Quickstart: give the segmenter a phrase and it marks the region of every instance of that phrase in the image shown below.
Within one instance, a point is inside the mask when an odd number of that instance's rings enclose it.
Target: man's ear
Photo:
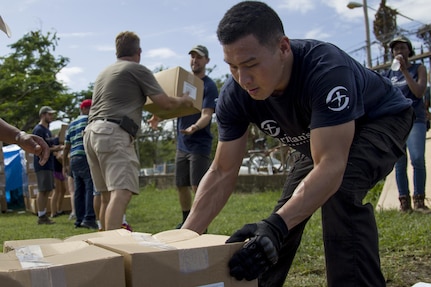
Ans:
[[[279,43],[279,47],[283,55],[285,55],[289,54],[291,50],[290,45],[290,41],[288,37],[287,36],[283,36],[280,40]]]

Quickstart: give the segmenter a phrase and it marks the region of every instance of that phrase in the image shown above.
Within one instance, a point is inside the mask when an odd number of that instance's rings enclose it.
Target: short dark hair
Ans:
[[[134,32],[126,31],[118,34],[116,38],[116,54],[117,58],[128,56],[132,56],[139,52],[140,46],[140,39]]]
[[[261,45],[269,46],[280,39],[284,34],[284,29],[281,20],[275,11],[266,4],[258,1],[243,1],[230,8],[219,23],[217,31],[217,35],[219,40],[222,45],[231,44],[239,39],[249,35],[254,35]]]

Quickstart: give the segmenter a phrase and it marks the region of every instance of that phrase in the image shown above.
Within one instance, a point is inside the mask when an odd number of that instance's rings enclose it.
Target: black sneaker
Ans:
[[[50,220],[48,216],[46,214],[42,216],[39,216],[38,219],[38,224],[48,224],[46,225],[54,224],[55,222]]]
[[[67,214],[63,211],[59,211],[61,212],[57,212],[51,217],[53,218],[63,215]]]
[[[82,222],[80,225],[80,227],[84,227],[85,228],[98,230],[99,228],[96,222],[90,222],[86,221],[88,222]]]

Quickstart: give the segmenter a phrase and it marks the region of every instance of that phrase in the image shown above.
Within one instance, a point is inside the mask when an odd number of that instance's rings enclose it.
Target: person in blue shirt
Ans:
[[[413,167],[413,184],[414,188],[413,195],[414,209],[420,211],[425,211],[429,208],[424,204],[425,196],[426,168],[425,163],[425,148],[427,125],[427,115],[423,99],[427,83],[427,74],[425,66],[420,63],[413,63],[408,59],[415,54],[411,43],[409,39],[403,36],[400,36],[393,39],[389,44],[393,58],[400,62],[400,67],[397,71],[391,69],[385,72],[384,76],[390,79],[393,85],[399,88],[406,98],[410,99],[415,112],[416,117],[411,131],[407,140],[406,147],[409,151],[410,161]],[[400,210],[404,212],[408,212],[412,210],[411,201],[407,171],[407,156],[405,155],[399,159],[395,165],[395,172],[400,204]]]
[[[93,195],[95,190],[83,143],[83,134],[88,122],[88,115],[91,107],[92,101],[91,99],[84,99],[80,105],[80,115],[69,124],[65,138],[65,146],[63,154],[63,166],[65,167],[70,166],[74,182],[74,203],[76,220],[74,224],[76,228],[83,227],[93,229],[100,229],[96,221],[96,216],[93,203],[94,199]],[[69,161],[69,154],[70,156],[70,164]]]
[[[217,35],[223,49],[225,63],[229,65],[231,76],[221,89],[216,108],[219,136],[216,152],[211,166],[199,184],[190,214],[182,227],[202,233],[221,210],[234,190],[239,168],[246,150],[248,127],[252,122],[266,134],[299,151],[302,155],[287,176],[279,201],[267,218],[255,223],[246,224],[231,236],[226,242],[246,242],[229,260],[229,273],[238,280],[258,278],[259,286],[283,286],[301,239],[305,225],[315,211],[321,209],[328,286],[387,286],[380,265],[377,228],[371,204],[362,202],[368,191],[378,182],[391,172],[395,163],[404,153],[403,147],[412,125],[414,116],[410,101],[383,76],[364,67],[335,45],[315,40],[290,39],[285,35],[282,22],[275,11],[266,4],[258,1],[244,1],[235,5],[227,11],[218,25]]]
[[[208,50],[204,45],[197,45],[189,51],[191,69],[194,75],[203,80],[204,84],[204,89],[202,107],[201,113],[199,113],[177,118],[177,143],[175,177],[182,214],[183,220],[176,228],[180,228],[183,223],[186,219],[190,211],[192,204],[193,193],[196,192],[198,184],[209,167],[212,142],[213,137],[211,131],[211,126],[212,116],[214,112],[218,95],[217,87],[214,81],[206,75],[206,66],[210,60]]]

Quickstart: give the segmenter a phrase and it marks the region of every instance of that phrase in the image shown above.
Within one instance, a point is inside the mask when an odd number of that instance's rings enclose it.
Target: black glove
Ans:
[[[245,279],[249,281],[255,279],[278,261],[278,254],[283,242],[287,237],[288,233],[288,229],[283,219],[278,214],[274,213],[266,219],[256,223],[244,225],[241,229],[235,232],[225,243],[242,242],[249,238],[251,239],[243,245],[244,246],[233,255],[229,262],[230,274],[238,280]]]

